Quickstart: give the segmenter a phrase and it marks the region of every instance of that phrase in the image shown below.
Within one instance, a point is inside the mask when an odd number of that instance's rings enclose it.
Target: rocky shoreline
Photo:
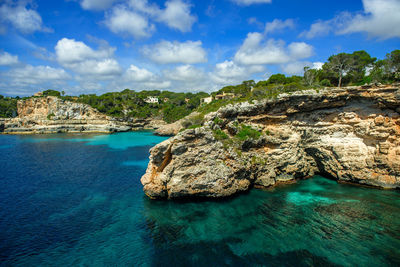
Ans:
[[[152,119],[134,119],[128,120],[118,119],[105,115],[88,105],[80,103],[65,101],[57,97],[49,96],[45,97],[34,97],[24,100],[19,100],[17,105],[18,113],[18,118],[0,119],[0,133],[5,134],[38,134],[61,133],[107,133],[122,132],[134,130],[155,130],[166,125],[165,121]]]
[[[320,90],[319,92],[311,90],[281,95],[276,99],[227,106],[214,113],[207,115],[206,121],[203,127],[184,131],[152,148],[148,168],[141,180],[146,194],[152,199],[199,197],[216,198],[229,196],[246,191],[253,187],[269,187],[321,174],[342,182],[392,189],[400,187],[400,90],[398,85],[374,87],[352,87]]]

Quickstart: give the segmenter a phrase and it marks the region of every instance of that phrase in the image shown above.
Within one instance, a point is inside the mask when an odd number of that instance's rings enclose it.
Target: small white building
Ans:
[[[158,104],[159,102],[159,101],[158,97],[156,97],[148,96],[144,101],[147,103],[154,103]]]
[[[213,98],[212,96],[208,96],[210,97],[202,98],[201,97],[200,103],[203,104],[207,104],[212,102]]]

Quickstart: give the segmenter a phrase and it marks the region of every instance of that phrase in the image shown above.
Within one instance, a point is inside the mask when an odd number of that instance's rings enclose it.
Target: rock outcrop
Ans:
[[[350,87],[339,89],[328,89],[317,92],[313,90],[281,95],[276,99],[257,102],[252,104],[244,103],[227,106],[214,113],[208,115],[205,125],[201,128],[186,130],[152,148],[148,168],[141,180],[146,194],[151,198],[224,197],[255,187],[267,187],[306,178],[318,173],[335,179],[339,181],[386,188],[400,188],[400,91],[398,87],[388,86],[375,88],[361,87]]]
[[[161,125],[156,129],[155,130],[155,134],[162,136],[173,136],[177,134],[183,129],[185,128],[184,125],[186,122],[191,120],[195,117],[199,115],[201,113],[196,112],[192,112],[192,113],[185,117],[175,122],[168,124]]]
[[[24,100],[19,100],[17,104],[18,114],[18,118],[0,120],[0,132],[17,134],[26,133],[48,133],[71,132],[97,132],[106,133],[124,131],[128,131],[132,127],[123,122],[120,122],[115,119],[101,113],[89,105],[67,101],[51,96],[45,97],[34,97]]]

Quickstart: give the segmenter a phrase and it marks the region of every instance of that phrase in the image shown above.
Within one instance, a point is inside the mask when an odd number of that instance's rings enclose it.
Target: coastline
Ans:
[[[247,191],[254,187],[270,187],[319,174],[340,182],[389,189],[400,189],[400,90],[398,86],[381,86],[379,87],[347,87],[317,91],[311,90],[281,95],[276,99],[229,105],[207,115],[202,127],[186,130],[152,148],[149,165],[141,180],[146,195],[153,199],[171,199],[198,196],[208,198],[224,197]]]

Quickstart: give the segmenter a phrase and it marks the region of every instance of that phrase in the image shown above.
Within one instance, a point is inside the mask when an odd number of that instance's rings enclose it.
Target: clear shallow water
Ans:
[[[400,196],[398,191],[385,191],[337,184],[333,181],[317,176],[311,179],[269,190],[253,190],[249,193],[221,201],[184,202],[162,201],[152,201],[143,195],[139,179],[146,169],[148,160],[148,149],[165,138],[154,136],[149,131],[108,135],[62,135],[14,136],[0,135],[0,265],[7,266],[228,266],[400,266]]]

